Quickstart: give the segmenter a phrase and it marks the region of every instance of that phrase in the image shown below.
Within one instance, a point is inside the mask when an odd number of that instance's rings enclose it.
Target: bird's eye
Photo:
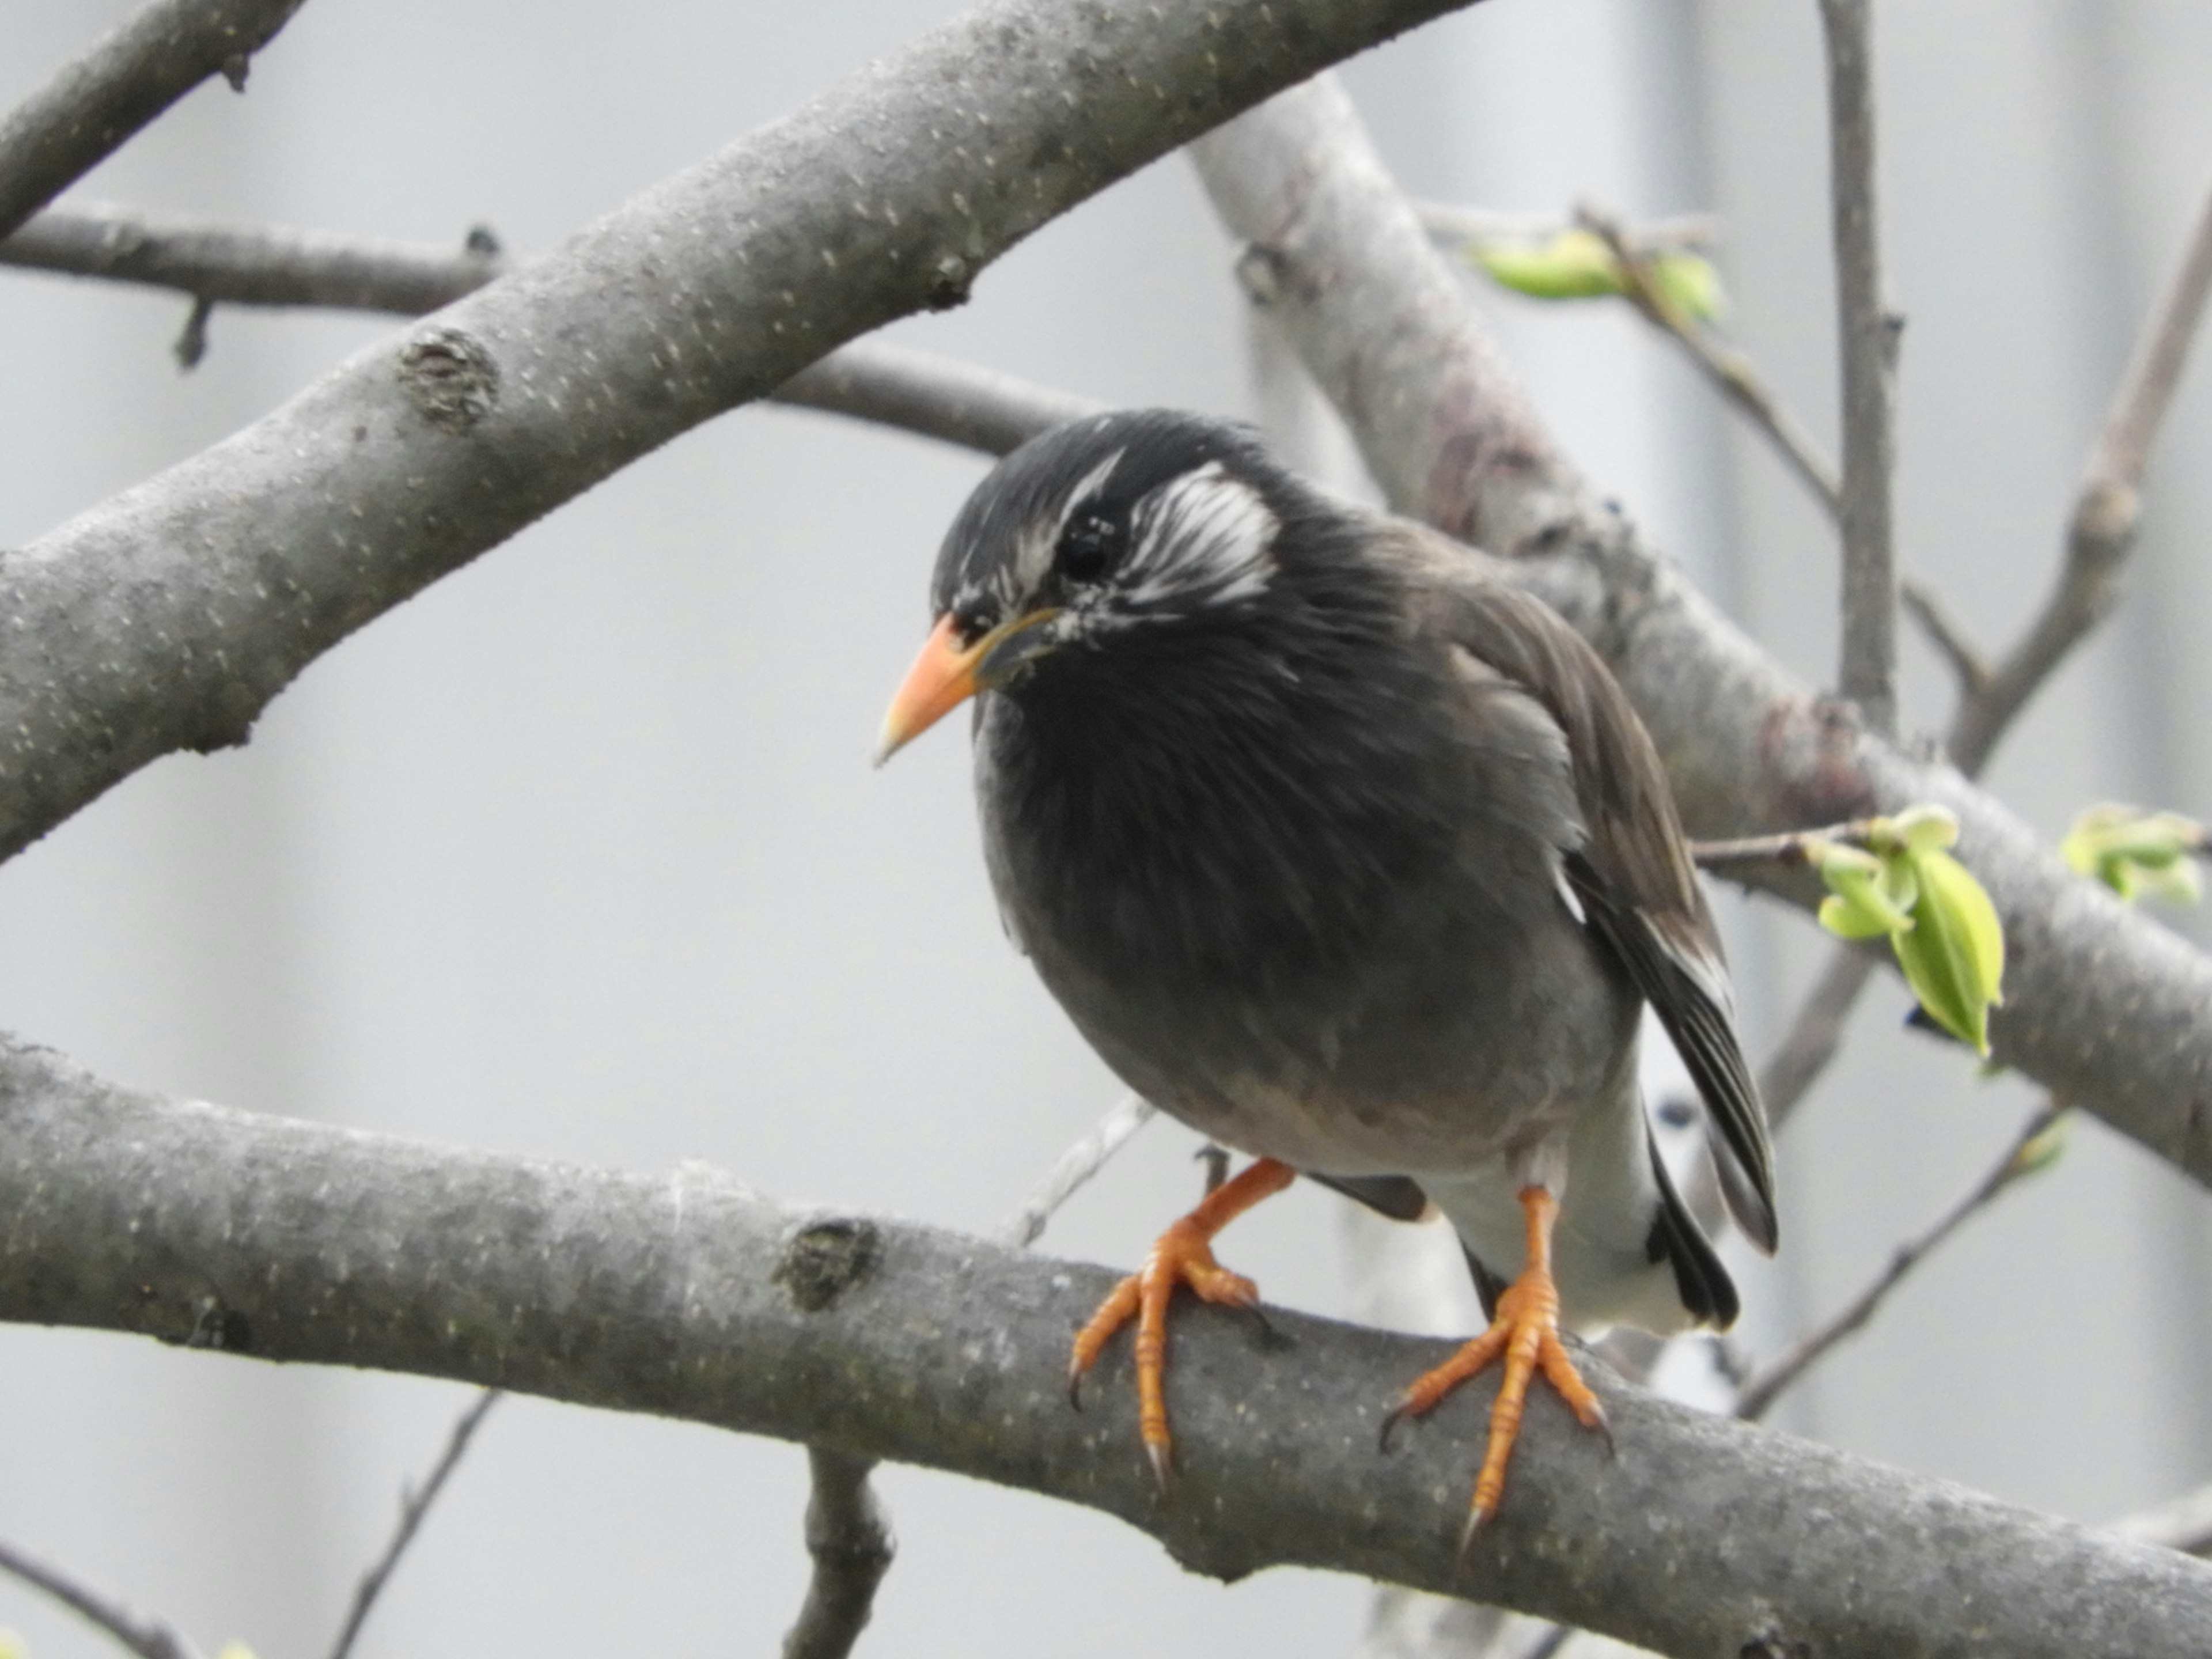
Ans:
[[[1120,532],[1115,521],[1102,514],[1093,513],[1077,515],[1062,529],[1055,556],[1060,571],[1068,580],[1078,582],[1094,582],[1105,574],[1119,550]]]

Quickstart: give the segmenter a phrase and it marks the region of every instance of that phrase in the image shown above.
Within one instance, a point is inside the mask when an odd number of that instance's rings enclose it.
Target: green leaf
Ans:
[[[1671,252],[1656,256],[1649,264],[1650,283],[1668,305],[1681,314],[1703,323],[1717,322],[1727,312],[1726,295],[1716,266],[1701,256],[1686,252]]]
[[[10,1629],[0,1626],[0,1659],[27,1659],[29,1649],[20,1634]]]
[[[1885,859],[1860,848],[1823,842],[1808,842],[1805,856],[1819,869],[1832,894],[1820,906],[1817,918],[1828,930],[1847,939],[1865,939],[1911,929],[1914,924],[1911,913],[1918,894],[1913,872],[1899,859]]]
[[[1477,242],[1468,245],[1467,257],[1505,288],[1534,297],[1548,299],[1583,298],[1619,295],[1623,291],[1620,272],[1604,240],[1588,230],[1569,229],[1544,242]]]
[[[1892,933],[1893,947],[1912,988],[1929,1017],[1986,1058],[1990,1052],[1987,1032],[1988,1010],[2001,1003],[2004,946],[2002,927],[1986,892],[1971,873],[1945,850],[1930,848],[1905,849],[1899,856],[1911,864],[1919,886],[1911,930]]]
[[[2194,859],[2206,845],[2205,826],[2172,812],[2146,813],[2132,806],[2108,803],[2092,807],[2078,817],[2060,846],[2061,854],[2078,873],[2100,880],[2129,902],[2141,896],[2156,896],[2177,904],[2193,904],[2202,897],[2202,878]]]

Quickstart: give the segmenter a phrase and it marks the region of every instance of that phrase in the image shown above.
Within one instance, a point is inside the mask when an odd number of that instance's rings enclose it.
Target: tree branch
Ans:
[[[1201,172],[1232,234],[1249,244],[1241,263],[1354,430],[1372,472],[1396,507],[1496,554],[1498,573],[1537,591],[1594,643],[1620,679],[1659,745],[1691,834],[1718,837],[1772,832],[1931,803],[1952,809],[1963,826],[1958,853],[1992,896],[2010,941],[2006,1006],[1991,1024],[1996,1056],[2197,1176],[2212,1180],[2212,960],[2072,873],[2011,813],[1949,768],[1922,762],[1863,730],[1848,709],[1810,695],[1681,580],[1571,468],[1498,363],[1462,287],[1394,188],[1341,93],[1326,80],[1274,100],[1195,146]],[[1756,878],[1794,902],[1810,905],[1821,890],[1807,872],[1768,869]]]
[[[0,678],[0,851],[14,851],[160,753],[239,743],[262,707],[300,668],[352,630],[664,441],[783,382],[839,343],[915,310],[961,303],[981,266],[1056,214],[1239,109],[1340,57],[1451,8],[1449,0],[1231,0],[1204,9],[1111,9],[1079,0],[999,0],[939,28],[799,112],[647,192],[544,258],[461,301],[395,342],[370,348],[280,410],[0,562],[0,607],[12,623]]]
[[[1674,1407],[1594,1371],[1620,1446],[1611,1460],[1560,1412],[1536,1406],[1522,1431],[1511,1497],[1463,1571],[1454,1565],[1456,1531],[1495,1383],[1473,1382],[1392,1456],[1373,1450],[1375,1428],[1400,1385],[1450,1347],[1271,1310],[1275,1340],[1257,1342],[1248,1321],[1200,1305],[1180,1316],[1170,1391],[1186,1455],[1176,1499],[1163,1504],[1139,1448],[1124,1350],[1089,1413],[1060,1407],[1066,1337],[1113,1277],[905,1223],[781,1207],[699,1165],[654,1178],[431,1147],[390,1138],[157,1099],[100,1083],[48,1052],[6,1044],[0,1066],[0,1317],[222,1343],[261,1358],[400,1370],[805,1441],[848,1456],[912,1462],[1088,1504],[1158,1534],[1186,1566],[1230,1578],[1274,1563],[1298,1563],[1507,1603],[1682,1656],[1816,1642],[1822,1655],[2193,1657],[2212,1619],[2212,1569],[1816,1446]]]
[[[2208,189],[2181,258],[2145,324],[2094,446],[2069,524],[2063,571],[2045,606],[2019,642],[1978,689],[1968,682],[1947,744],[1957,766],[1970,775],[1979,772],[2014,716],[2075,645],[2106,615],[2118,597],[2118,577],[2134,544],[2141,514],[2140,489],[2150,448],[2165,416],[2212,287],[2212,189]]]
[[[441,308],[505,274],[507,265],[490,233],[478,229],[455,250],[275,228],[247,228],[145,214],[114,203],[80,203],[41,212],[0,242],[0,265],[170,289],[221,303],[263,307],[315,307],[419,315]]]
[[[207,77],[221,72],[242,91],[249,59],[283,27],[303,0],[155,0],[100,40],[0,122],[0,235],[3,237]]]
[[[199,1659],[196,1649],[179,1633],[159,1620],[143,1620],[55,1570],[33,1559],[5,1543],[0,1543],[0,1570],[61,1602],[110,1635],[116,1642],[142,1659]]]
[[[474,231],[459,252],[271,228],[243,228],[161,218],[108,204],[44,212],[0,246],[0,265],[169,289],[212,301],[259,307],[311,307],[421,315],[494,282],[509,269],[488,231]],[[869,339],[848,345],[809,366],[769,395],[776,401],[853,416],[1000,455],[1049,427],[1097,412],[1104,405],[942,356]]]
[[[1884,304],[1880,275],[1870,0],[1820,0],[1828,62],[1832,204],[1843,394],[1844,467],[1839,500],[1843,540],[1841,695],[1856,704],[1868,726],[1887,737],[1897,728],[1895,673],[1898,595],[1893,544],[1892,483],[1894,459],[1893,411],[1896,327]]]
[[[800,1615],[782,1644],[784,1659],[844,1659],[872,1616],[874,1593],[894,1559],[896,1544],[867,1480],[874,1461],[811,1446],[809,1449],[811,1494],[805,1516],[805,1542],[814,1566]]]
[[[1675,342],[1717,391],[1766,437],[1784,462],[1833,518],[1842,515],[1841,483],[1831,464],[1796,418],[1768,390],[1748,356],[1718,339],[1673,302],[1651,275],[1650,245],[1638,237],[1632,239],[1615,218],[1587,204],[1577,210],[1577,222],[1605,242],[1622,275],[1625,296],[1651,325]]]
[[[486,1416],[502,1397],[499,1389],[483,1390],[456,1419],[440,1457],[420,1491],[403,1492],[399,1522],[384,1552],[361,1580],[344,1622],[331,1648],[330,1659],[346,1659],[383,1590]]]
[[[1929,1255],[2035,1166],[2026,1160],[2029,1148],[2064,1112],[2062,1107],[2048,1103],[2033,1114],[1990,1170],[1931,1227],[1898,1247],[1888,1264],[1844,1307],[1754,1376],[1738,1396],[1735,1414],[1748,1422],[1760,1419],[1776,1400],[1838,1344],[1868,1323],[1898,1285]]]

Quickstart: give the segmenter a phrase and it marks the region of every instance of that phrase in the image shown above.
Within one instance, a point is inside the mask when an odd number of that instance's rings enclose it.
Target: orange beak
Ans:
[[[1012,619],[964,647],[959,642],[952,616],[940,617],[893,699],[884,722],[874,761],[878,766],[969,697],[992,687],[1047,647],[1042,637],[1017,638],[1059,613],[1049,606]]]

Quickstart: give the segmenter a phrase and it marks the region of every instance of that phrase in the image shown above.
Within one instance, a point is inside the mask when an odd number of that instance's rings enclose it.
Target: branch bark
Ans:
[[[242,91],[248,62],[287,22],[303,0],[155,0],[100,40],[0,122],[0,236],[5,236],[201,82],[220,71]]]
[[[1206,9],[1109,9],[1079,0],[997,0],[939,28],[799,112],[653,189],[545,258],[459,302],[397,341],[370,348],[288,404],[225,442],[94,510],[0,564],[0,608],[12,623],[0,685],[0,853],[14,851],[160,753],[239,743],[262,706],[308,661],[358,627],[638,456],[707,418],[773,389],[841,342],[911,311],[960,304],[981,267],[1058,213],[1240,109],[1352,52],[1454,7],[1452,0],[1230,0]]]
[[[1956,764],[1970,775],[1980,771],[2014,717],[2079,641],[2108,613],[2118,596],[2119,575],[2134,543],[2141,514],[2141,485],[2152,443],[2164,419],[2212,288],[2212,190],[2208,190],[2179,261],[2145,323],[2089,460],[2067,534],[2064,567],[2051,598],[2021,640],[1978,685],[1962,671],[1962,696],[1948,744]]]
[[[1833,224],[1843,395],[1843,474],[1839,501],[1843,544],[1841,694],[1856,705],[1868,725],[1884,736],[1894,736],[1897,726],[1895,672],[1898,601],[1892,509],[1895,330],[1882,298],[1878,234],[1875,127],[1871,43],[1871,0],[1820,0],[1828,68]]]
[[[1539,592],[1594,643],[1620,678],[1661,749],[1691,834],[1712,839],[1778,831],[1933,803],[1951,808],[1963,826],[1959,854],[1992,894],[2011,945],[2005,1007],[1992,1024],[1996,1055],[2197,1176],[2212,1181],[2212,960],[2070,872],[2009,811],[1952,769],[1908,756],[1790,678],[1695,591],[1573,471],[1498,364],[1460,286],[1389,179],[1341,91],[1322,81],[1274,100],[1194,147],[1203,176],[1231,234],[1249,244],[1240,265],[1351,423],[1376,477],[1397,507],[1497,556],[1500,573]],[[1801,905],[1819,896],[1807,873],[1769,869],[1756,878]]]
[[[312,307],[422,316],[507,275],[508,267],[489,234],[476,231],[458,251],[274,228],[247,228],[165,218],[104,203],[47,210],[0,244],[0,265],[173,289],[201,301],[263,307]],[[1099,411],[1103,404],[939,356],[878,341],[860,341],[832,352],[768,394],[775,400],[884,424],[999,455],[1052,426]]]
[[[1176,1498],[1164,1505],[1139,1448],[1123,1349],[1088,1413],[1061,1405],[1066,1338],[1113,1276],[929,1229],[856,1215],[789,1211],[699,1165],[654,1178],[497,1157],[152,1097],[100,1083],[47,1052],[5,1042],[0,1066],[0,1318],[126,1330],[276,1359],[399,1370],[801,1440],[847,1456],[915,1462],[1088,1504],[1153,1533],[1188,1567],[1226,1578],[1290,1562],[1500,1601],[1680,1656],[1807,1649],[1825,1656],[2195,1656],[2212,1621],[2212,1568],[1819,1447],[1672,1406],[1597,1373],[1620,1449],[1611,1460],[1559,1412],[1538,1405],[1522,1432],[1511,1498],[1463,1572],[1454,1565],[1455,1535],[1494,1384],[1472,1382],[1392,1456],[1373,1450],[1376,1426],[1401,1382],[1450,1348],[1271,1310],[1274,1340],[1256,1340],[1250,1322],[1201,1305],[1180,1316],[1171,1388],[1186,1455]]]

